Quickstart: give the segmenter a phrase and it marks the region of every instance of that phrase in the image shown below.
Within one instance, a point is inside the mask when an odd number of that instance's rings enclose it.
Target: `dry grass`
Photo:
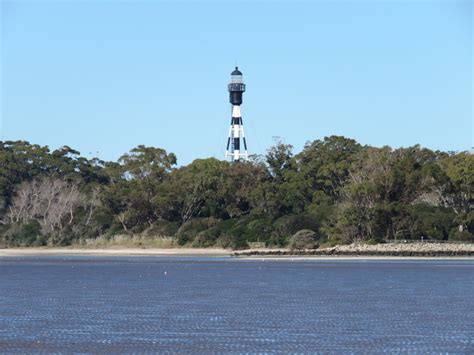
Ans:
[[[79,244],[73,245],[73,247],[90,248],[172,248],[179,247],[175,238],[162,236],[144,236],[136,235],[132,236],[128,235],[118,235],[111,237],[100,237],[93,239],[87,239]]]
[[[266,247],[265,243],[263,242],[248,242],[249,248],[252,249],[265,249]]]

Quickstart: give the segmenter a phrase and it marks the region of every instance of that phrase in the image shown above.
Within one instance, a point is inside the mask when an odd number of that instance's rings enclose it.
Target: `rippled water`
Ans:
[[[474,260],[444,261],[284,261],[238,260],[229,258],[71,257],[31,257],[27,258],[0,258],[0,353],[79,352],[111,353],[126,352],[217,353],[308,353],[312,352],[333,353],[474,353]]]

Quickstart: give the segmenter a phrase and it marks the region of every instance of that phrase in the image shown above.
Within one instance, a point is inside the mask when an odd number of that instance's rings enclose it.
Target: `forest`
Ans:
[[[474,242],[474,155],[468,152],[441,152],[415,146],[395,149],[362,145],[352,139],[337,136],[307,142],[302,151],[295,154],[291,145],[278,140],[264,155],[254,156],[247,162],[231,163],[213,158],[197,159],[185,166],[178,166],[176,155],[160,148],[139,145],[121,156],[116,162],[85,158],[77,151],[67,146],[54,150],[24,141],[0,141],[0,247],[90,245],[98,241],[163,239],[176,246],[206,247],[215,246],[242,250],[254,244],[280,248],[288,245],[291,236],[302,229],[313,230],[322,244],[333,245],[364,241],[374,243],[396,240],[445,240]]]

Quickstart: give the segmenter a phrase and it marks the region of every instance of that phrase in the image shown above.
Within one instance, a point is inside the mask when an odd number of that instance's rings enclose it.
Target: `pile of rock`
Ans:
[[[371,245],[357,243],[349,245],[340,245],[333,247],[321,249],[308,249],[304,248],[282,249],[250,250],[234,253],[233,256],[329,256],[382,256],[405,257],[442,257],[465,256],[474,256],[474,243],[468,243],[391,243]]]
[[[358,243],[347,245],[339,245],[332,248],[328,248],[327,250],[331,250],[335,253],[342,253],[346,252],[355,253],[377,253],[384,252],[401,253],[399,252],[430,253],[436,252],[445,253],[468,252],[474,252],[474,244],[464,243],[423,243],[390,243],[370,245],[366,244]]]

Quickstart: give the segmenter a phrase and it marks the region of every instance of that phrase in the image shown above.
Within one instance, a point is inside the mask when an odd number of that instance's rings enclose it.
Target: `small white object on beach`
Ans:
[[[164,271],[164,275],[167,275],[167,271]]]

